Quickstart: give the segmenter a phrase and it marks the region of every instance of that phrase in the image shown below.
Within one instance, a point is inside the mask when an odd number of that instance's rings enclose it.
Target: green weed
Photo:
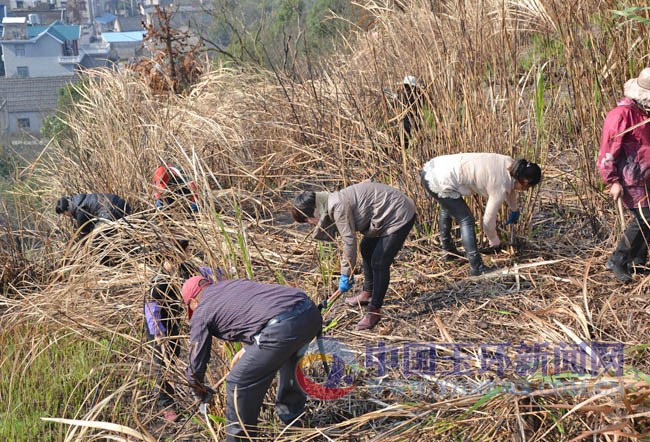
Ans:
[[[0,440],[15,441],[54,441],[63,439],[67,428],[51,423],[41,421],[40,417],[74,417],[78,410],[82,409],[88,392],[98,384],[100,372],[96,368],[102,366],[105,352],[100,346],[87,340],[79,340],[76,336],[52,334],[47,328],[41,327],[40,333],[36,334],[35,330],[19,329],[3,334],[0,339],[3,348],[0,369],[0,402],[3,406],[0,410],[0,418],[3,423],[0,427]]]

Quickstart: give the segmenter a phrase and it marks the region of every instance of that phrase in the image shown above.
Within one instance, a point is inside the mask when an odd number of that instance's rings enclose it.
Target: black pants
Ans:
[[[611,260],[615,263],[622,266],[635,265],[645,265],[648,251],[647,241],[650,241],[650,228],[645,222],[650,223],[650,208],[644,207],[640,210],[637,208],[629,210],[634,214],[635,218],[627,227],[624,233],[624,237],[620,239],[615,250],[612,255]]]
[[[227,391],[226,429],[227,441],[248,441],[246,434],[254,440],[257,434],[256,427],[263,399],[275,375],[279,370],[279,380],[275,404],[278,417],[286,424],[290,423],[304,411],[306,396],[297,382],[295,374],[302,349],[318,335],[322,326],[322,317],[317,307],[312,304],[308,310],[298,315],[264,328],[259,335],[259,342],[246,346],[244,355],[236,364],[226,379]],[[241,424],[245,426],[245,431]]]
[[[174,357],[178,357],[180,353],[180,346],[177,337],[180,335],[178,325],[174,325],[167,331],[168,335],[164,338],[161,344],[156,343],[153,336],[149,332],[148,327],[144,326],[152,349],[155,364],[154,373],[156,380],[154,391],[157,395],[157,401],[159,406],[166,408],[174,405],[175,402],[172,396],[176,393],[173,387],[167,380],[167,376],[166,369],[169,365],[170,360]]]
[[[360,249],[363,259],[364,287],[364,291],[371,292],[372,296],[371,304],[377,308],[381,308],[390,282],[390,269],[395,257],[403,245],[407,237],[415,222],[415,214],[410,221],[398,230],[387,236],[372,238],[364,237],[360,244]]]
[[[461,237],[466,256],[472,267],[477,267],[482,265],[482,260],[477,248],[475,228],[475,219],[466,203],[462,197],[456,198],[445,198],[441,197],[430,189],[428,183],[425,178],[424,172],[422,172],[422,183],[426,189],[440,205],[441,209],[439,219],[439,228],[442,248],[446,251],[450,251],[454,250],[453,242],[451,236],[452,217],[460,227]]]

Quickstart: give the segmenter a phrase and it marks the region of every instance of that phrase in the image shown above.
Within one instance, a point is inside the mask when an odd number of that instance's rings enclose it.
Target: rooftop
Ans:
[[[22,24],[26,23],[26,17],[3,17],[2,22],[2,24]]]
[[[51,35],[58,40],[62,42],[66,40],[78,40],[80,36],[80,25],[63,25],[60,21],[56,21],[51,24],[46,26],[27,26],[27,35],[28,39],[36,38],[45,32]]]
[[[95,21],[101,24],[108,24],[116,20],[117,17],[114,15],[109,13],[105,13],[101,16],[95,18]]]
[[[70,83],[78,81],[78,76],[39,77],[23,79],[13,78],[0,78],[0,97],[6,98],[7,112],[33,112],[50,111],[56,109],[59,88],[60,88]]]
[[[143,41],[143,37],[146,31],[132,31],[128,32],[106,32],[102,33],[103,39],[108,43],[118,43],[139,42]]]

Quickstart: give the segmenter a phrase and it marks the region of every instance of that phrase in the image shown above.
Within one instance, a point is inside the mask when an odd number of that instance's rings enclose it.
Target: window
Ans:
[[[12,32],[13,38],[14,40],[18,40],[21,39],[21,35],[19,31],[14,31]]]
[[[63,45],[63,56],[77,56],[78,54],[78,50],[77,46],[76,41],[70,40],[65,40],[64,44]]]
[[[30,129],[30,119],[28,118],[19,118],[17,119],[18,127],[21,129]]]
[[[24,66],[19,66],[15,69],[17,69],[17,77],[22,78],[28,78],[29,76],[29,71],[28,67]]]
[[[20,57],[24,57],[25,55],[25,46],[22,44],[17,44],[19,45],[15,45],[15,56]]]
[[[21,9],[24,8],[24,1],[19,1],[21,0],[17,1],[16,2],[16,7],[17,9]]]

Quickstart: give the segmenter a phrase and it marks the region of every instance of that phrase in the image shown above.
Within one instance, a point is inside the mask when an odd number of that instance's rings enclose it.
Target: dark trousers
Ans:
[[[422,183],[426,189],[441,206],[439,221],[439,228],[442,248],[446,251],[453,251],[455,249],[451,235],[452,217],[460,227],[461,237],[466,256],[472,267],[481,266],[482,260],[477,248],[475,229],[475,219],[466,203],[462,197],[456,198],[445,198],[441,197],[430,189],[422,171]]]
[[[227,441],[241,441],[256,437],[258,417],[265,394],[278,371],[279,377],[275,406],[279,418],[287,425],[304,412],[306,396],[297,382],[295,375],[302,349],[318,335],[322,326],[322,317],[317,307],[312,303],[311,307],[303,313],[264,328],[259,335],[259,342],[246,346],[244,355],[236,364],[226,379],[227,393],[226,427]]]
[[[157,401],[159,406],[166,408],[174,405],[175,402],[172,396],[176,393],[173,387],[167,380],[166,367],[168,367],[170,359],[174,357],[178,357],[180,353],[180,346],[177,338],[179,334],[178,326],[173,326],[168,332],[168,336],[164,337],[161,344],[156,343],[153,336],[149,332],[148,327],[144,326],[152,349],[155,364],[154,369],[154,374],[156,381],[154,391],[157,395]]]
[[[377,308],[381,308],[390,282],[390,269],[395,257],[403,245],[407,237],[415,222],[415,214],[411,220],[397,231],[387,236],[371,238],[365,237],[361,240],[360,249],[363,258],[364,290],[372,293],[371,304]]]
[[[648,251],[647,241],[650,241],[650,228],[646,222],[650,223],[650,210],[647,206],[640,209],[637,208],[629,210],[634,214],[635,218],[627,227],[622,238],[619,241],[616,248],[611,257],[612,262],[624,266],[633,265],[645,265]]]

